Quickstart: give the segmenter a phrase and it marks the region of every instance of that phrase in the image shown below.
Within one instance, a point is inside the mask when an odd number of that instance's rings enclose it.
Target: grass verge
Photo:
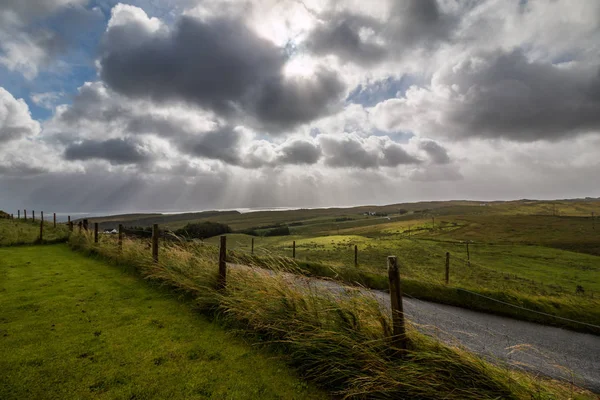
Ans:
[[[149,285],[101,261],[90,259],[73,252],[66,245],[0,248],[0,399],[182,399],[186,398],[269,399],[302,399],[325,398],[324,394],[295,376],[281,360],[256,349],[192,310],[189,305],[175,299],[172,292]]]
[[[311,290],[296,281],[290,281],[285,273],[294,268],[276,258],[269,267],[275,272],[266,273],[262,268],[230,268],[225,290],[216,290],[218,253],[214,247],[182,244],[165,244],[160,251],[160,262],[154,264],[145,242],[125,240],[122,252],[109,237],[95,245],[89,235],[72,235],[70,243],[73,248],[131,268],[143,276],[194,296],[198,308],[213,315],[230,328],[287,356],[289,362],[306,377],[339,396],[346,398],[444,399],[525,399],[594,398],[569,386],[537,378],[525,373],[493,365],[462,349],[443,345],[419,333],[412,326],[408,327],[409,349],[401,354],[390,345],[390,319],[375,300],[353,291],[341,296]]]
[[[40,242],[40,221],[9,219],[0,219],[0,246],[12,246],[36,244],[48,244],[66,242],[68,238],[68,230],[66,225],[62,224],[57,224],[56,228],[53,227],[53,223],[45,221],[44,224],[42,240]]]

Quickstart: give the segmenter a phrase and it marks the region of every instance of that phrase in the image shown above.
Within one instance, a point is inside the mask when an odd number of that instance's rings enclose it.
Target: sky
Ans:
[[[180,211],[245,207],[316,207],[458,199],[492,200],[600,197],[600,0],[197,0],[132,0],[126,3],[110,0],[0,0],[0,208],[13,213],[22,208],[62,212]]]

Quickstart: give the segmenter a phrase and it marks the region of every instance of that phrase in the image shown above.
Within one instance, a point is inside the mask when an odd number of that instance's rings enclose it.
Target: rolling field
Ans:
[[[353,282],[380,289],[386,289],[386,257],[393,254],[399,257],[407,292],[415,297],[494,312],[551,324],[553,319],[496,305],[482,298],[477,299],[455,291],[463,289],[545,313],[600,326],[600,229],[589,215],[600,203],[585,201],[580,203],[574,202],[519,202],[478,205],[452,205],[430,210],[427,214],[410,212],[402,215],[383,217],[348,216],[348,220],[336,221],[339,217],[306,221],[302,225],[290,227],[292,235],[275,237],[255,237],[255,254],[292,257],[292,242],[296,241],[296,261],[311,273]],[[227,248],[246,253],[250,251],[251,236],[231,233]],[[445,285],[445,253],[450,252],[450,283]],[[358,247],[358,266],[354,267],[354,246]],[[208,243],[217,244],[217,238],[211,238]],[[469,241],[469,256],[465,249]]]
[[[139,399],[158,398],[297,399],[326,398],[323,394],[294,376],[283,362],[252,347],[196,313],[189,305],[170,294],[116,268],[73,252],[65,245],[0,248],[0,399],[53,399],[74,398]]]
[[[269,237],[255,236],[255,256],[292,256],[292,242],[296,241],[296,261],[308,272],[314,275],[329,277],[378,289],[387,289],[386,259],[389,254],[398,256],[407,293],[414,297],[496,313],[534,321],[562,325],[553,315],[600,326],[600,223],[590,216],[600,208],[600,201],[596,199],[579,200],[486,202],[462,201],[406,203],[383,206],[365,206],[350,208],[311,209],[241,213],[234,211],[160,215],[135,214],[90,219],[104,227],[115,227],[119,222],[129,226],[147,226],[151,223],[159,223],[162,229],[177,229],[191,222],[213,221],[228,224],[234,231],[253,229],[259,234],[276,225],[288,225],[291,235]],[[252,237],[241,233],[229,234],[228,248],[242,254],[249,253]],[[477,294],[552,315],[546,316],[493,303]],[[450,284],[445,283],[445,253],[450,252]],[[566,323],[570,328],[587,330],[580,324]],[[354,266],[354,246],[358,247],[358,265]],[[210,238],[206,243],[218,245],[218,238]],[[469,241],[469,256],[465,249]]]

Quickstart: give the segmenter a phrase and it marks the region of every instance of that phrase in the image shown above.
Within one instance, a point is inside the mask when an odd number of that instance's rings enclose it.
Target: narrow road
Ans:
[[[523,369],[558,379],[567,380],[596,393],[600,393],[600,336],[576,332],[568,330],[460,308],[404,297],[404,312],[408,319],[423,333],[436,337],[445,343],[463,346],[493,362],[507,364],[514,368]],[[348,290],[355,292],[357,288],[352,288],[330,280],[316,279],[290,274],[291,281],[341,295]],[[364,294],[375,297],[385,309],[390,310],[388,293],[381,291],[361,289]]]

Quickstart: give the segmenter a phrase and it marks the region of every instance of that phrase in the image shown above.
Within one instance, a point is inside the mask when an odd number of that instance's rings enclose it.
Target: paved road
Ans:
[[[516,368],[522,368],[558,379],[574,380],[577,385],[600,394],[600,336],[571,331],[470,310],[404,297],[404,310],[407,317],[422,332],[436,337],[448,344],[459,344],[495,362],[506,363]],[[349,287],[329,280],[311,279],[290,274],[290,279],[299,283],[342,295]],[[389,294],[381,291],[361,289],[365,295],[374,296],[382,306],[389,310]]]

